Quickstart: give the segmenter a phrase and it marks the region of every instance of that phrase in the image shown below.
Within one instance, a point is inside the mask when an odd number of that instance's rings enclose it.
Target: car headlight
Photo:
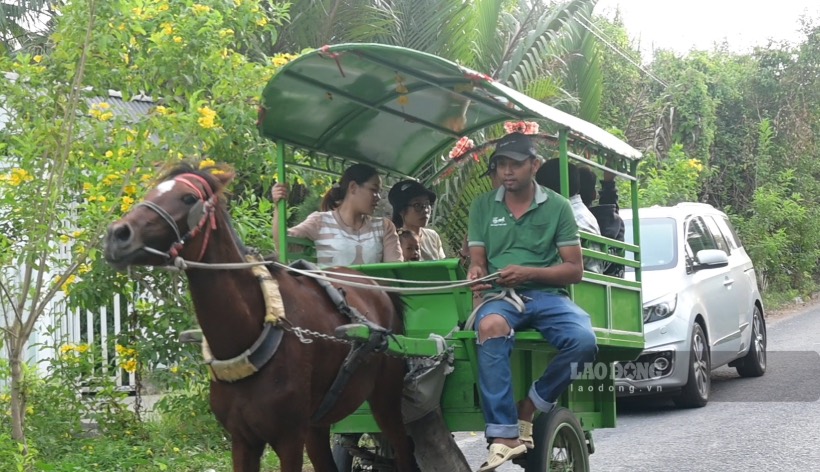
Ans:
[[[647,323],[661,320],[670,316],[674,313],[677,302],[677,294],[674,293],[655,300],[643,307],[644,319],[644,323]]]

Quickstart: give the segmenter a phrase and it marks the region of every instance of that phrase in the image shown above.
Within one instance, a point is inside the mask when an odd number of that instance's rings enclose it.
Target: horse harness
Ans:
[[[278,285],[265,266],[254,266],[252,269],[260,283],[264,297],[266,310],[264,328],[259,337],[249,349],[232,359],[216,360],[208,347],[207,340],[203,338],[202,353],[213,379],[225,382],[235,382],[253,375],[273,358],[280,345],[284,332],[295,330],[284,326],[287,321]],[[326,292],[336,309],[353,323],[367,325],[370,329],[370,338],[364,342],[352,342],[351,348],[330,388],[312,417],[312,422],[317,422],[333,409],[345,387],[367,354],[385,352],[391,332],[364,317],[359,311],[346,302],[342,288],[338,289],[325,280],[314,279]],[[318,270],[318,266],[303,260],[297,260],[290,266],[303,270]],[[253,256],[247,256],[248,263],[258,260]],[[334,340],[340,338],[325,336]]]
[[[252,266],[252,271],[260,283],[266,309],[263,331],[251,347],[238,356],[225,360],[215,359],[203,335],[202,354],[214,380],[225,382],[235,382],[253,375],[272,359],[280,346],[285,331],[292,331],[304,342],[305,333],[341,341],[340,338],[310,332],[299,328],[283,326],[287,321],[278,284],[264,265]],[[370,337],[366,342],[344,341],[352,346],[336,378],[312,418],[315,423],[331,411],[348,382],[367,354],[383,352],[387,349],[390,331],[369,320],[346,302],[343,289],[335,287],[325,280],[314,279],[326,292],[337,310],[353,323],[365,325],[370,329]],[[189,209],[186,223],[189,229],[185,235],[181,235],[179,228],[172,216],[160,206],[150,201],[143,201],[137,206],[145,206],[159,215],[174,231],[176,238],[166,253],[146,246],[142,248],[147,252],[174,260],[187,242],[204,230],[205,234],[198,260],[203,258],[211,232],[217,229],[215,214],[217,195],[205,179],[193,173],[177,175],[174,180],[188,186],[195,191],[200,200]],[[316,271],[319,267],[307,261],[297,260],[290,266],[298,269]],[[258,258],[253,255],[246,255],[247,262],[259,262]],[[191,177],[202,184],[202,190],[186,177]]]

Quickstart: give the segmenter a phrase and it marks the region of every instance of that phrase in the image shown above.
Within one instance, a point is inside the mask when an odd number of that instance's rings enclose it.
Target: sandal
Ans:
[[[478,470],[478,472],[486,472],[493,471],[507,461],[520,457],[527,452],[527,445],[521,444],[514,448],[498,443],[494,443],[489,446],[489,456],[487,460]]]
[[[519,432],[519,438],[522,443],[529,449],[534,449],[534,441],[532,436],[533,430],[533,423],[523,420],[518,420]]]

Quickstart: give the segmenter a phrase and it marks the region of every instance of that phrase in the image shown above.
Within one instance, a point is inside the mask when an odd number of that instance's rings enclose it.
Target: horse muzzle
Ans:
[[[105,238],[103,255],[106,261],[115,268],[119,270],[123,269],[132,263],[135,257],[141,252],[142,245],[135,243],[135,238],[133,229],[129,223],[125,222],[117,222],[110,225]]]

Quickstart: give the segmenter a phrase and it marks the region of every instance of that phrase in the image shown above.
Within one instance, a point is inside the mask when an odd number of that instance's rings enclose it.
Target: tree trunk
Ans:
[[[25,423],[25,417],[26,401],[24,389],[24,374],[22,362],[23,347],[19,346],[16,339],[8,339],[6,340],[10,342],[9,351],[9,358],[11,373],[11,407],[12,429],[12,438],[24,446],[23,454],[28,454],[24,427]]]
[[[470,467],[446,425],[440,407],[421,418],[405,425],[406,431],[412,439],[414,444],[414,456],[421,471],[428,472],[471,472]]]

